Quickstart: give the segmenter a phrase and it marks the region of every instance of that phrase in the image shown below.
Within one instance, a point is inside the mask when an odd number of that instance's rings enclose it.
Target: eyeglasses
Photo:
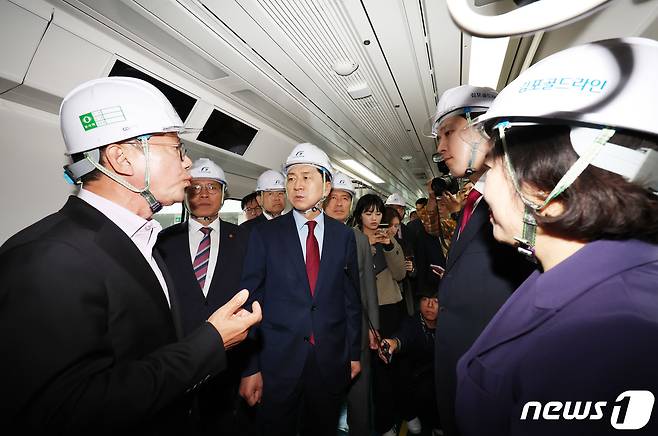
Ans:
[[[206,184],[194,184],[190,185],[187,189],[191,194],[195,195],[199,195],[205,187],[206,192],[210,195],[217,195],[221,190],[221,184],[217,183],[208,183]]]
[[[246,213],[250,213],[255,212],[262,211],[262,208],[259,206],[255,206],[257,207],[247,207],[244,209],[242,210]]]
[[[173,147],[177,149],[181,163],[187,155],[187,150],[183,142],[180,141],[176,143],[159,143],[149,142],[149,145],[153,145]],[[122,143],[138,146],[142,145],[141,141],[135,140],[128,140]],[[156,136],[150,136],[146,139],[149,140]]]

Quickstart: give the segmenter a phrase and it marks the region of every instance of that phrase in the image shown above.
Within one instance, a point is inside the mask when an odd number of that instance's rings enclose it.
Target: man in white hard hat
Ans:
[[[251,406],[260,402],[260,419],[263,433],[267,435],[335,435],[342,401],[348,384],[360,371],[361,335],[361,307],[355,238],[352,230],[322,213],[322,202],[331,190],[332,171],[327,155],[314,144],[304,143],[295,147],[287,159],[285,167],[287,196],[294,209],[290,213],[252,228],[241,286],[252,291],[252,297],[263,303],[264,319],[257,331],[260,335],[260,349],[251,361],[241,385],[241,394]]]
[[[213,312],[233,298],[238,289],[246,247],[246,243],[236,225],[222,220],[219,215],[228,187],[225,174],[221,167],[209,158],[200,158],[194,162],[190,170],[191,184],[185,190],[185,204],[190,216],[189,220],[166,229],[159,236],[157,246],[163,257],[175,286],[182,320],[183,334],[188,335],[205,322]],[[236,419],[237,392],[240,378],[239,358],[240,348],[228,351],[229,368],[220,375],[215,377],[199,390],[199,427],[205,433],[220,433],[224,435],[238,435],[242,431]]]
[[[371,349],[377,349],[377,339],[379,328],[379,308],[373,259],[368,238],[359,230],[354,228],[358,260],[361,297],[363,312],[361,351],[361,372],[357,379],[350,386],[347,399],[347,421],[350,435],[368,435],[372,433],[370,422],[371,413],[370,390],[370,361]],[[324,208],[326,215],[340,222],[346,223],[350,215],[352,205],[356,191],[352,181],[346,174],[338,172],[332,177],[332,189],[324,204]]]
[[[3,399],[0,408],[7,432],[86,434],[103,433],[180,434],[186,430],[189,408],[184,397],[226,367],[225,350],[240,342],[261,315],[257,305],[251,313],[239,309],[249,295],[246,290],[209,316],[208,321],[183,338],[179,306],[173,294],[173,285],[157,251],[152,250],[161,226],[151,217],[161,206],[183,201],[184,189],[190,185],[189,165],[178,136],[184,125],[164,95],[150,84],[137,79],[114,77],[93,80],[77,87],[65,97],[60,109],[60,122],[66,148],[74,163],[66,167],[68,179],[83,184],[78,195],[70,197],[62,209],[15,235],[0,248],[0,310]]]
[[[447,435],[459,435],[455,420],[454,407],[456,387],[456,365],[460,357],[465,353],[507,298],[532,271],[531,265],[516,254],[514,250],[494,240],[489,219],[489,207],[480,195],[484,189],[485,157],[492,147],[492,143],[470,126],[474,117],[485,112],[498,94],[493,89],[464,85],[446,90],[439,100],[433,122],[433,128],[437,141],[437,161],[444,161],[453,176],[470,179],[475,185],[469,194],[464,207],[460,214],[447,256],[445,271],[439,285],[439,299],[442,303],[436,330],[436,377],[437,399],[442,426]],[[429,191],[428,210],[437,210],[435,194]]]
[[[262,214],[252,220],[247,221],[241,225],[245,230],[250,231],[255,226],[281,215],[286,206],[285,185],[285,177],[280,172],[272,170],[266,170],[257,178],[256,194],[257,192],[256,200],[262,209]]]

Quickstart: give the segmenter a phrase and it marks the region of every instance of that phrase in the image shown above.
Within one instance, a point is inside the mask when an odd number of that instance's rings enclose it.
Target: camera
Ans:
[[[431,184],[431,188],[437,198],[442,195],[446,191],[447,191],[454,195],[458,193],[460,187],[458,181],[455,177],[448,175],[445,175],[432,179]]]
[[[390,363],[392,359],[392,354],[390,350],[390,346],[387,341],[383,340],[382,340],[380,345],[381,353],[387,363]]]

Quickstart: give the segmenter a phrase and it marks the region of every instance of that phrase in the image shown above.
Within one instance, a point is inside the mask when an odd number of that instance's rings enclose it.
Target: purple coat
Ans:
[[[459,361],[456,413],[462,435],[521,435],[620,434],[613,426],[629,426],[643,421],[643,407],[650,407],[644,414],[651,420],[643,427],[628,434],[658,434],[657,406],[651,410],[647,393],[631,394],[631,398],[617,398],[627,390],[647,390],[658,396],[658,246],[634,240],[622,241],[601,240],[590,243],[548,272],[532,274],[501,308],[471,348]],[[572,418],[575,412],[583,419]]]

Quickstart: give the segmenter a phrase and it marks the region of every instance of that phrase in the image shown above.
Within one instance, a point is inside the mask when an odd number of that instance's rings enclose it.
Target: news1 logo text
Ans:
[[[620,394],[610,407],[606,401],[550,401],[543,404],[537,401],[529,401],[523,407],[520,420],[563,420],[567,421],[576,420],[580,421],[587,420],[602,420],[609,414],[610,425],[615,429],[624,430],[638,430],[645,426],[650,420],[655,399],[653,394],[646,390],[629,390]]]

